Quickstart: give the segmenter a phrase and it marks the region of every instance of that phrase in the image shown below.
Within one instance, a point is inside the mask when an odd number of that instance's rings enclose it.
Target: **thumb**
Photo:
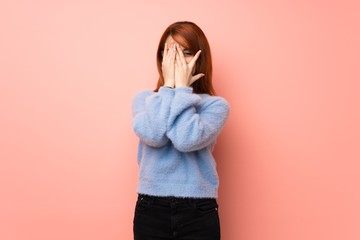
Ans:
[[[206,75],[202,73],[200,73],[194,76],[193,75],[190,82],[190,86],[192,84],[199,79],[204,76]]]

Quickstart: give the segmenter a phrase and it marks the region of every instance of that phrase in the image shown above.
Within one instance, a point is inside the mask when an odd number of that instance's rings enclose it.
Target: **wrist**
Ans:
[[[163,86],[166,87],[170,88],[174,88],[175,86],[174,81],[170,81],[168,80],[166,81],[165,81]]]
[[[164,84],[163,87],[170,88],[174,88],[174,85],[168,84]]]
[[[163,87],[172,88],[176,87],[173,85],[175,84],[164,84]]]
[[[188,85],[184,83],[178,83],[177,85],[176,83],[176,88],[181,87],[188,87]]]
[[[175,76],[175,85],[176,89],[178,87],[188,87],[189,85],[190,80],[185,78],[185,77],[180,78],[180,76],[177,80]]]

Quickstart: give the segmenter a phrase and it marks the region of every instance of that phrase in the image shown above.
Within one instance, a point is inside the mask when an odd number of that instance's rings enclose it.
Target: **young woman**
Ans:
[[[132,126],[136,134],[140,139],[138,147],[138,162],[140,169],[138,186],[137,191],[139,195],[136,203],[133,229],[135,240],[163,240],[167,239],[220,240],[220,226],[217,201],[218,191],[218,178],[215,161],[212,152],[218,135],[221,131],[229,114],[229,104],[225,99],[215,95],[212,83],[212,64],[209,44],[202,30],[195,24],[191,22],[177,22],[170,25],[163,34],[160,40],[157,52],[157,64],[159,75],[157,86],[154,91],[144,91],[139,93],[134,97],[132,106],[133,118]]]

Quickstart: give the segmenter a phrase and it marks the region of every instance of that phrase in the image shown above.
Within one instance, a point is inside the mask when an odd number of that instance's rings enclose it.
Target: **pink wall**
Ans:
[[[227,98],[231,105],[231,115],[220,138],[215,152],[221,182],[219,199],[223,239],[270,240],[360,240],[360,155],[359,151],[360,135],[359,58],[360,54],[359,5],[352,1],[260,1],[113,1],[108,0],[58,1],[35,0],[31,1],[1,1],[0,9],[0,240],[68,240],[131,239],[133,211],[136,197],[137,166],[136,159],[137,139],[131,128],[131,98],[137,91],[154,87],[157,78],[155,52],[160,35],[169,24],[178,20],[193,20],[204,30],[211,44],[214,62],[214,80],[218,94]]]

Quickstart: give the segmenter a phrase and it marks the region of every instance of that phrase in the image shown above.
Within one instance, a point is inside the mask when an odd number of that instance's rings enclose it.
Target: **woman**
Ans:
[[[191,22],[177,22],[170,25],[163,34],[160,40],[157,52],[157,63],[159,78],[156,89],[152,91],[144,91],[139,93],[134,97],[132,106],[133,116],[133,128],[136,134],[140,139],[138,149],[138,162],[140,170],[137,192],[139,193],[135,209],[134,224],[134,240],[141,240],[180,239],[205,240],[220,239],[220,228],[217,199],[218,189],[218,177],[212,151],[217,137],[224,125],[229,113],[229,104],[225,99],[216,96],[212,84],[212,64],[209,44],[202,30],[195,24]]]

